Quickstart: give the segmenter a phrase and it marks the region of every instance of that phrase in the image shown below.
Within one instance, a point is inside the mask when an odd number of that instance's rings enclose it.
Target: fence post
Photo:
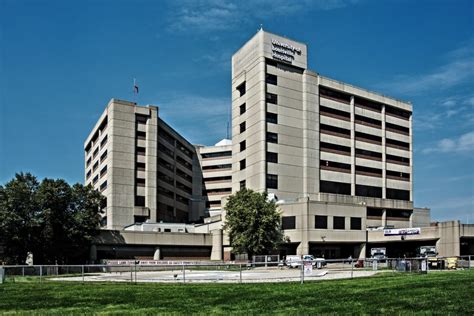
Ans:
[[[84,285],[84,280],[85,282],[84,277],[84,266],[83,264],[81,268],[83,269],[81,269],[82,275],[82,282]]]
[[[471,255],[469,255],[468,260],[469,260],[468,263],[468,268],[470,271],[471,267]]]
[[[130,283],[133,283],[133,267],[131,263],[130,266],[130,274],[131,276]]]
[[[25,267],[22,267],[22,275],[24,278],[25,274]]]
[[[183,279],[183,283],[185,283],[185,265],[183,261],[182,266]]]
[[[40,265],[40,284],[42,281],[42,265]]]
[[[300,268],[301,276],[301,284],[305,283],[304,282],[304,263],[305,262],[301,261],[300,262],[301,270]]]
[[[240,283],[242,283],[242,264],[239,265],[240,269]]]
[[[354,262],[352,258],[351,260],[351,280],[353,277],[353,270],[354,266],[353,262]]]
[[[137,284],[137,262],[135,259],[135,267],[134,265],[135,269],[135,284]]]

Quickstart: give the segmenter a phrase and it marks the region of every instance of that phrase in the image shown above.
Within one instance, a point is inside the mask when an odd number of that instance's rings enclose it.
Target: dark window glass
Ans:
[[[100,191],[102,191],[106,189],[107,187],[107,181],[104,181],[100,186]]]
[[[192,165],[191,163],[187,161],[183,158],[179,156],[176,156],[176,161],[186,168],[187,169],[191,171],[192,171]]]
[[[240,151],[244,151],[246,148],[246,140],[245,140],[241,142],[240,143]]]
[[[107,172],[107,165],[106,165],[101,169],[100,173],[100,177],[104,176]]]
[[[337,153],[346,154],[346,155],[351,153],[351,148],[346,146],[338,145],[331,143],[324,142],[320,142],[320,149],[323,151]]]
[[[179,150],[188,157],[188,158],[193,159],[193,152],[187,148],[186,147],[185,145],[178,141],[176,141],[176,146],[178,149]]]
[[[145,179],[139,178],[137,178],[136,181],[136,185],[140,187],[144,187],[145,185]]]
[[[271,174],[267,174],[266,179],[266,187],[269,189],[278,189],[278,175]]]
[[[244,170],[246,167],[246,160],[244,159],[240,161],[240,170]]]
[[[174,154],[173,150],[170,149],[163,144],[159,142],[158,145],[159,154],[163,153],[174,159]]]
[[[218,189],[213,189],[205,190],[205,194],[203,195],[208,194],[214,195],[216,194],[220,195],[221,194],[231,193],[231,188],[222,188]]]
[[[351,217],[350,220],[351,230],[361,230],[362,228],[362,221],[360,217]]]
[[[320,106],[320,114],[332,117],[339,118],[345,120],[350,120],[350,114],[349,112],[343,111],[336,109],[323,106]]]
[[[158,193],[165,196],[170,197],[168,198],[174,199],[174,192],[173,192],[170,190],[166,189],[166,188],[159,185],[158,188]]]
[[[406,180],[410,180],[410,175],[409,173],[405,173],[396,171],[387,170],[386,173],[387,178],[395,179]]]
[[[381,177],[382,175],[382,170],[380,169],[362,166],[357,166],[356,164],[355,168],[356,174],[372,176],[376,176]]]
[[[243,133],[246,129],[246,122],[242,122],[240,125],[240,133]]]
[[[206,182],[219,182],[231,180],[231,176],[221,176],[219,177],[211,177],[205,178],[203,179],[203,183]]]
[[[93,154],[93,158],[95,158],[99,152],[99,147],[98,147],[94,150]]]
[[[320,124],[320,131],[327,134],[344,137],[349,138],[350,138],[351,132],[351,131],[347,129],[341,128],[335,126],[323,124]]]
[[[137,155],[144,155],[146,154],[146,150],[145,147],[141,147],[137,146],[136,149]]]
[[[167,142],[173,146],[175,145],[175,138],[170,134],[164,130],[162,129],[160,129],[158,133],[159,137],[162,138]]]
[[[355,122],[362,125],[365,125],[378,128],[381,128],[382,124],[380,120],[378,120],[370,118],[360,115],[355,115]]]
[[[277,85],[277,76],[272,74],[268,74],[267,72],[266,77],[266,83],[274,85]]]
[[[209,158],[226,157],[230,157],[232,156],[232,152],[230,151],[225,151],[223,152],[205,153],[201,154],[202,158],[204,159]]]
[[[364,99],[359,97],[355,97],[355,105],[360,107],[369,109],[377,112],[381,112],[382,106],[382,104],[366,99]]]
[[[282,219],[282,229],[285,230],[295,229],[296,227],[295,223],[296,221],[296,217],[294,216],[283,216]]]
[[[356,185],[356,196],[374,197],[378,198],[382,198],[382,188],[380,187],[369,186],[363,185]]]
[[[385,109],[385,113],[390,115],[402,118],[408,120],[412,113],[401,109],[393,108],[395,107],[386,106]]]
[[[137,123],[139,123],[146,124],[148,119],[148,116],[140,114],[136,114],[136,119]]]
[[[383,209],[371,208],[367,208],[367,216],[370,217],[382,217],[383,213]]]
[[[161,166],[173,172],[174,170],[174,165],[173,165],[170,163],[161,158],[159,158],[158,161],[159,166]]]
[[[342,163],[325,160],[320,160],[320,165],[321,169],[336,171],[349,172],[350,174],[351,169],[351,165],[349,164]]]
[[[405,142],[400,141],[387,138],[386,141],[386,145],[390,147],[393,147],[401,149],[410,149],[410,144]]]
[[[145,140],[146,138],[146,132],[141,131],[137,131],[136,134],[137,139],[141,140]]]
[[[267,132],[266,135],[266,141],[270,143],[278,143],[278,134],[271,132]]]
[[[410,159],[409,158],[392,155],[386,154],[386,161],[392,163],[396,163],[405,165],[409,165],[410,161]]]
[[[355,148],[356,157],[370,159],[374,160],[378,160],[378,161],[382,160],[382,154],[380,153],[362,149]]]
[[[240,95],[241,96],[245,95],[246,91],[246,83],[245,81],[242,83],[238,86],[237,86],[236,90],[238,90]]]
[[[100,162],[103,162],[107,157],[107,155],[108,153],[106,149],[101,156],[100,158]]]
[[[320,183],[320,192],[347,195],[351,195],[351,184],[338,182],[326,181],[321,180]]]
[[[364,141],[366,142],[380,144],[382,143],[382,139],[381,137],[356,131],[355,134],[355,139],[360,141]]]
[[[167,175],[159,171],[158,172],[158,180],[165,182],[172,186],[174,186],[174,181],[173,177]]]
[[[178,201],[184,204],[188,204],[189,203],[189,199],[178,194],[176,194],[176,201]]]
[[[192,183],[192,176],[191,176],[185,172],[178,168],[176,168],[176,174],[189,182]]]
[[[269,103],[274,104],[278,104],[278,96],[276,94],[270,93],[266,93],[266,101]]]
[[[408,220],[410,217],[412,213],[412,210],[391,209],[390,209],[388,209],[387,208],[386,213],[387,218],[392,218],[403,219]]]
[[[335,216],[333,218],[333,229],[345,229],[345,217]]]
[[[266,154],[266,158],[267,162],[274,163],[278,163],[278,154],[276,153],[271,152],[267,152]]]
[[[244,114],[246,111],[246,103],[244,103],[239,107],[240,109],[240,115]]]
[[[140,171],[145,171],[146,167],[146,164],[144,163],[137,162],[136,165],[137,170]]]
[[[345,93],[328,88],[323,86],[319,86],[319,90],[320,96],[326,97],[327,98],[334,99],[334,100],[346,103],[350,103],[351,96]]]
[[[105,136],[102,140],[100,146],[101,148],[107,143],[108,137],[106,134]]]
[[[278,124],[278,115],[274,113],[267,112],[266,115],[266,122],[269,123]]]
[[[222,169],[229,169],[233,166],[230,164],[221,164],[219,165],[205,166],[204,165],[202,169],[205,170],[212,170],[217,169],[215,170]]]
[[[135,198],[135,206],[139,206],[144,207],[145,205],[145,196],[140,196],[136,195]]]
[[[409,201],[410,199],[410,191],[406,190],[392,189],[387,188],[386,191],[386,198],[388,199],[392,199]]]
[[[386,130],[394,132],[399,133],[406,135],[409,135],[409,128],[405,127],[390,123],[386,122],[385,124]]]
[[[315,218],[315,228],[318,229],[327,229],[327,216],[316,215]]]
[[[246,180],[242,180],[241,182],[240,180],[240,190],[244,189],[245,187],[246,189]]]

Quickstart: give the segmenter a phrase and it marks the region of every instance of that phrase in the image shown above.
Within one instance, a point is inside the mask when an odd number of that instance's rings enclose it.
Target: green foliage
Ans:
[[[104,199],[101,194],[92,188],[77,184],[72,187],[63,180],[44,179],[40,184],[33,175],[20,173],[4,186],[0,186],[0,239],[4,248],[4,260],[9,263],[24,264],[27,252],[32,252],[34,256],[34,263],[61,263],[82,262],[87,257],[89,247],[93,237],[97,234],[100,220],[100,207]]]
[[[0,314],[15,315],[48,315],[121,314],[154,315],[158,314],[173,315],[218,315],[262,315],[275,314],[294,315],[411,315],[415,314],[432,315],[472,315],[474,308],[474,270],[463,271],[435,272],[423,275],[407,273],[397,274],[385,273],[378,277],[308,282],[302,285],[298,283],[218,284],[159,284],[141,283],[134,285],[112,282],[108,284],[93,282],[83,284],[69,281],[55,282],[50,281],[21,283],[9,283],[0,285]]]
[[[267,254],[276,249],[284,240],[283,234],[281,230],[280,214],[277,210],[276,204],[272,201],[267,201],[267,193],[258,193],[248,189],[244,188],[228,198],[225,208],[226,212],[224,229],[228,231],[230,242],[234,252],[239,253],[247,253],[250,257],[253,255]]]

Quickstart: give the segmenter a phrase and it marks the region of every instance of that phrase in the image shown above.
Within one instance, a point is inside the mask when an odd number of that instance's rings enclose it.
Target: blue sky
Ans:
[[[140,92],[136,102],[159,105],[162,117],[193,143],[212,144],[226,136],[226,118],[230,102],[231,71],[230,66],[231,55],[256,32],[261,23],[266,30],[309,44],[309,69],[329,77],[412,102],[414,107],[414,165],[415,205],[432,208],[432,216],[435,220],[458,219],[474,223],[474,2],[453,0],[441,1],[365,0],[289,1],[285,0],[241,1],[208,0],[188,1],[107,0],[85,1],[0,0],[0,183],[4,183],[20,171],[29,171],[40,177],[64,178],[70,182],[83,182],[83,142],[110,98],[133,99],[132,88],[133,77],[137,78]]]

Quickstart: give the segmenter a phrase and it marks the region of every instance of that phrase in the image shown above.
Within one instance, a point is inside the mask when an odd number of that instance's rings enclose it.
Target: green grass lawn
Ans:
[[[387,273],[374,277],[349,280],[334,280],[309,282],[302,285],[297,283],[237,284],[134,284],[122,283],[93,283],[47,282],[41,283],[35,282],[7,283],[0,286],[0,314],[83,314],[87,313],[104,314],[132,313],[137,314],[230,314],[319,314],[323,313],[356,314],[377,314],[428,313],[462,315],[474,315],[474,270],[468,271],[434,272],[427,275],[413,274],[397,274]]]

